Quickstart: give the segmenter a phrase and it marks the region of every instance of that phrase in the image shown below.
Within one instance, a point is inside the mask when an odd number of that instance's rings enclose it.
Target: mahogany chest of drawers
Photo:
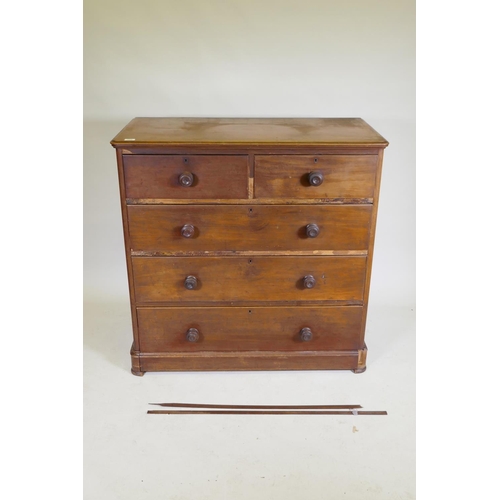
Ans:
[[[365,370],[367,350],[364,339],[383,152],[388,142],[361,119],[234,119],[134,118],[110,143],[116,148],[133,327],[132,374],[143,375],[146,371],[336,369]]]

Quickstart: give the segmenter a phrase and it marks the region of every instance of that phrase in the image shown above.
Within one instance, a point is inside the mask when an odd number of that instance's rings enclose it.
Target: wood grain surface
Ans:
[[[162,198],[181,199],[214,198],[226,199],[231,198],[248,198],[248,160],[246,155],[130,155],[123,158],[124,165],[126,194],[126,198]],[[180,184],[179,177],[185,172],[193,173],[194,179],[192,186],[185,187]]]
[[[132,257],[133,270],[137,303],[160,302],[180,303],[226,301],[228,305],[238,301],[271,301],[362,300],[364,287],[366,257],[263,257],[257,256],[252,258],[230,257]],[[196,276],[198,283],[197,289],[187,290],[184,284],[186,276]],[[307,275],[313,275],[316,279],[316,287],[307,290],[303,285],[303,278]]]
[[[352,198],[373,198],[377,161],[378,157],[374,155],[255,155],[255,198],[296,198],[319,199]],[[309,179],[309,173],[318,171],[323,175],[323,182],[317,186],[311,185]]]
[[[131,250],[156,252],[167,251],[171,252],[216,251],[264,251],[268,250],[285,251],[346,250],[367,250],[372,205],[348,206],[280,206],[214,206],[210,205],[182,206],[135,206],[128,206],[128,214]],[[315,238],[307,238],[305,227],[312,222],[320,227],[320,234]],[[194,234],[187,238],[182,235],[182,227],[187,224],[194,226]]]
[[[140,363],[142,373],[149,371],[209,371],[287,370],[353,370],[358,368],[358,351],[273,351],[213,352],[209,351],[195,352],[142,353],[140,353]]]
[[[345,306],[343,307],[249,307],[171,308],[149,308],[139,307],[137,311],[141,336],[141,347],[145,352],[202,351],[226,351],[279,350],[286,351],[359,349],[358,341],[362,316],[362,306]],[[187,342],[186,333],[189,328],[196,328],[201,335],[197,342]],[[313,338],[308,342],[301,341],[299,333],[303,327],[308,327],[312,330]]]
[[[257,145],[262,144],[274,146],[284,144],[326,145],[365,147],[386,147],[389,143],[361,118],[187,118],[137,117],[130,121],[116,136],[110,143],[115,147],[124,147],[131,148],[142,145],[179,145],[191,147],[199,145]]]
[[[149,371],[222,370],[279,370],[348,369],[361,374],[366,368],[365,330],[383,154],[388,142],[361,118],[135,118],[110,142],[116,149],[134,339],[131,351],[132,373],[139,376]]]

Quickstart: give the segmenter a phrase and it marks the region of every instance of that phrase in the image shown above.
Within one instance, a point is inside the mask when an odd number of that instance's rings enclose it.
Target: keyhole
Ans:
[[[316,158],[314,158],[314,163],[317,163],[318,161],[318,159]]]
[[[186,158],[185,157],[183,161],[185,162],[183,163],[188,163],[188,159]]]

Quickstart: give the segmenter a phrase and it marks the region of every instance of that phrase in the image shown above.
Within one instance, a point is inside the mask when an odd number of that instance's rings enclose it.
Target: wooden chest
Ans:
[[[112,141],[117,157],[134,337],[131,352],[133,374],[142,376],[147,371],[337,369],[366,370],[365,330],[382,160],[387,141],[361,119],[234,119],[134,118]]]

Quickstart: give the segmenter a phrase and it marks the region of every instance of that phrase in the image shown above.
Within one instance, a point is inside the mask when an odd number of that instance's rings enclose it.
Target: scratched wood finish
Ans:
[[[130,205],[224,205],[244,205],[248,204],[257,205],[319,205],[350,205],[373,204],[373,198],[324,198],[318,199],[296,198],[279,198],[275,199],[271,198],[249,199],[174,199],[148,198],[127,198],[126,203]]]
[[[124,156],[125,185],[127,198],[162,198],[181,199],[214,198],[226,199],[237,198],[248,198],[248,159],[246,155],[144,155]],[[179,178],[185,171],[192,174],[194,178],[191,186],[187,187],[180,185]]]
[[[128,285],[130,301],[132,325],[133,336],[134,340],[132,345],[132,349],[140,349],[140,338],[137,320],[135,302],[135,293],[134,282],[132,274],[132,270],[131,255],[128,249],[130,247],[129,238],[128,223],[125,192],[125,182],[123,172],[122,156],[118,150],[116,153],[118,169],[118,177],[120,193],[120,200],[121,204],[123,232],[126,255]],[[132,356],[132,369],[134,372],[134,365],[137,369],[137,363]]]
[[[255,198],[274,198],[291,197],[313,199],[344,198],[373,198],[378,156],[374,155],[255,155]],[[310,172],[320,172],[323,178],[322,184],[316,186],[310,184],[309,177]]]
[[[255,256],[312,256],[367,256],[367,250],[324,250],[302,251],[297,250],[293,251],[286,250],[282,251],[278,250],[228,250],[206,251],[202,250],[198,251],[149,251],[131,250],[131,256],[153,257],[166,256],[188,256],[192,257],[203,256],[212,256],[215,254],[220,257],[229,256],[246,256],[250,257]]]
[[[201,351],[243,351],[264,350],[269,351],[340,350],[344,349],[351,350],[360,348],[358,339],[360,331],[363,307],[359,306],[345,306],[341,307],[243,307],[183,308],[137,308],[139,327],[144,333],[141,338],[141,349],[146,352]],[[199,341],[189,342],[186,338],[186,332],[191,328],[196,328],[199,332]],[[300,332],[303,327],[310,328],[313,335],[310,341],[301,341]]]
[[[128,207],[128,214],[131,250],[136,251],[182,251],[186,252],[201,251],[272,251],[357,250],[367,250],[372,207],[368,205],[350,206],[218,206],[143,206],[135,205]],[[317,224],[321,230],[316,238],[307,238],[306,226],[311,223]],[[188,224],[194,226],[194,233],[189,237],[183,237],[182,228]]]
[[[140,303],[170,301],[184,303],[206,301],[227,301],[228,305],[233,301],[266,301],[358,300],[363,297],[366,257],[258,257],[250,258],[232,257],[219,258],[215,257],[132,257],[136,296],[136,301]],[[303,278],[308,275],[314,275],[317,284],[311,289],[306,289],[303,284]],[[186,289],[184,280],[189,276],[195,276],[199,285],[194,289]]]
[[[385,147],[389,143],[361,118],[215,118],[137,117],[130,121],[110,143],[115,147],[131,148],[149,146],[181,146],[183,151],[187,151],[198,146],[209,146],[220,147],[224,145],[245,147],[263,145],[272,148],[281,145],[329,146],[362,148]]]
[[[343,350],[339,351],[279,351],[207,352],[179,352],[157,353],[141,353],[140,358],[141,371],[215,371],[282,370],[353,370],[358,368],[358,350],[352,351]]]
[[[132,374],[142,375],[147,371],[224,370],[292,370],[349,369],[359,374],[366,369],[365,330],[383,154],[388,142],[360,118],[327,119],[135,118],[110,142],[117,150],[121,203],[135,340],[131,348]],[[297,221],[304,226],[312,213],[321,233],[315,238],[302,238],[294,229]],[[172,332],[171,318],[184,328],[194,328],[188,339],[197,340],[184,351],[182,339]],[[295,322],[294,312],[306,315],[317,310],[328,317],[307,327]],[[287,337],[286,324],[303,331],[299,341]],[[338,315],[345,310],[356,315],[355,320],[342,322]],[[200,329],[182,323],[196,314]],[[192,273],[195,285],[193,290],[185,289],[186,277]],[[177,231],[186,224],[195,226],[183,232],[193,238],[184,238]],[[340,329],[321,330],[330,322],[340,322]],[[182,187],[178,176],[186,173],[189,187]],[[161,311],[159,318],[149,318],[153,311]],[[260,335],[269,324],[269,336]],[[139,315],[148,315],[139,325]],[[178,217],[193,220],[176,222]],[[222,333],[230,326],[231,333]]]

